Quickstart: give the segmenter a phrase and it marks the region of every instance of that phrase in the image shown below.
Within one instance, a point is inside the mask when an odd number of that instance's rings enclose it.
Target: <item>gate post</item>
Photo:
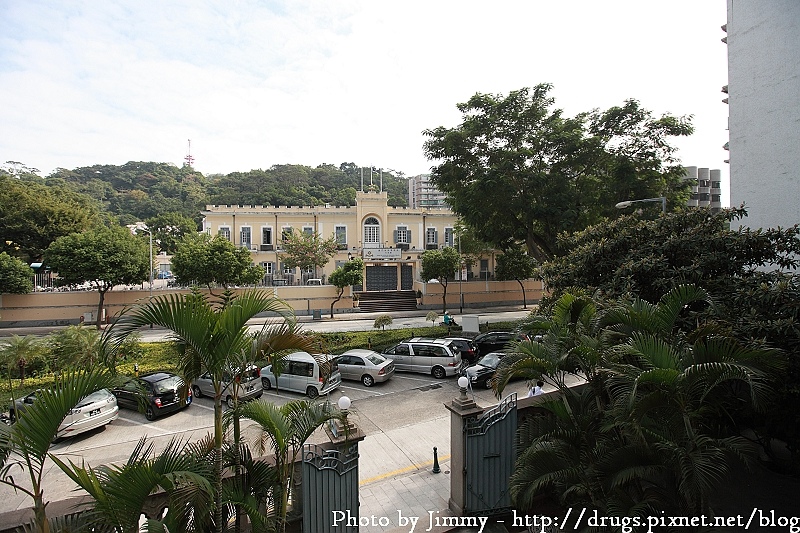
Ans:
[[[465,463],[466,451],[466,438],[465,427],[467,420],[479,417],[483,414],[484,409],[480,407],[471,399],[467,397],[468,378],[463,376],[458,379],[460,395],[449,403],[445,403],[445,407],[451,412],[450,435],[451,440],[450,447],[451,455],[450,459],[451,479],[450,496],[448,500],[448,507],[455,516],[462,516],[464,512],[466,495]]]
[[[359,515],[358,444],[366,435],[347,418],[350,402],[349,398],[341,397],[338,403],[342,416],[324,427],[331,442],[323,446],[307,444],[303,446],[302,467],[302,533],[355,533],[359,531],[358,521]],[[345,516],[353,517],[355,523],[340,522],[334,526],[334,518],[340,519]]]

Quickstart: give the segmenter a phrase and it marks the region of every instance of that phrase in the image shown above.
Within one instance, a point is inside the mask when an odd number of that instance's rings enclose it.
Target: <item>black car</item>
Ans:
[[[478,354],[487,354],[491,352],[500,351],[504,350],[510,342],[516,342],[530,340],[526,334],[521,333],[498,331],[493,331],[480,334],[473,339],[473,343],[477,349]]]
[[[492,384],[488,381],[494,376],[501,359],[505,354],[502,352],[494,352],[484,355],[476,364],[465,369],[464,374],[470,381],[471,388],[483,388],[490,389]]]
[[[457,347],[461,354],[462,360],[469,364],[474,364],[478,358],[478,354],[472,340],[467,338],[457,337],[445,337],[449,340],[453,341],[453,345]]]
[[[112,391],[116,398],[119,406],[137,410],[143,410],[147,420],[153,420],[160,416],[180,410],[192,403],[192,392],[186,386],[182,378],[170,372],[151,372],[132,379]]]

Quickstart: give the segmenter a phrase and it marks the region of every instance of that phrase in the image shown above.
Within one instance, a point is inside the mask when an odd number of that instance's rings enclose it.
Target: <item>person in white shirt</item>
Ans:
[[[542,386],[543,388],[544,382],[542,381],[537,381],[536,386],[532,388],[530,388],[527,397],[532,397],[540,395],[544,394],[543,393]]]

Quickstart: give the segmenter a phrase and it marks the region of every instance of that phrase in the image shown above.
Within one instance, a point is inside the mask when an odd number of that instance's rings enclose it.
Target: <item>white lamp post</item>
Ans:
[[[153,252],[153,239],[152,232],[147,226],[143,225],[138,225],[135,227],[139,230],[147,232],[149,236],[149,285],[150,299],[152,299],[153,283],[153,270],[152,266]]]
[[[619,202],[614,206],[618,209],[624,209],[628,207],[633,203],[646,202],[661,202],[662,206],[662,214],[666,214],[666,197],[663,196],[661,197],[632,200]]]

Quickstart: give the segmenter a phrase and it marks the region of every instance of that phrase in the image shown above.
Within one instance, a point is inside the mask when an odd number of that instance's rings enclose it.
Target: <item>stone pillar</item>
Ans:
[[[461,387],[466,377],[459,378],[460,395],[449,403],[445,403],[445,407],[451,412],[450,432],[451,440],[450,447],[451,455],[450,459],[451,479],[450,496],[448,500],[448,507],[455,516],[462,516],[465,502],[465,476],[466,438],[464,430],[467,419],[478,418],[484,413],[484,409],[478,406],[472,399],[468,398],[466,387]]]

